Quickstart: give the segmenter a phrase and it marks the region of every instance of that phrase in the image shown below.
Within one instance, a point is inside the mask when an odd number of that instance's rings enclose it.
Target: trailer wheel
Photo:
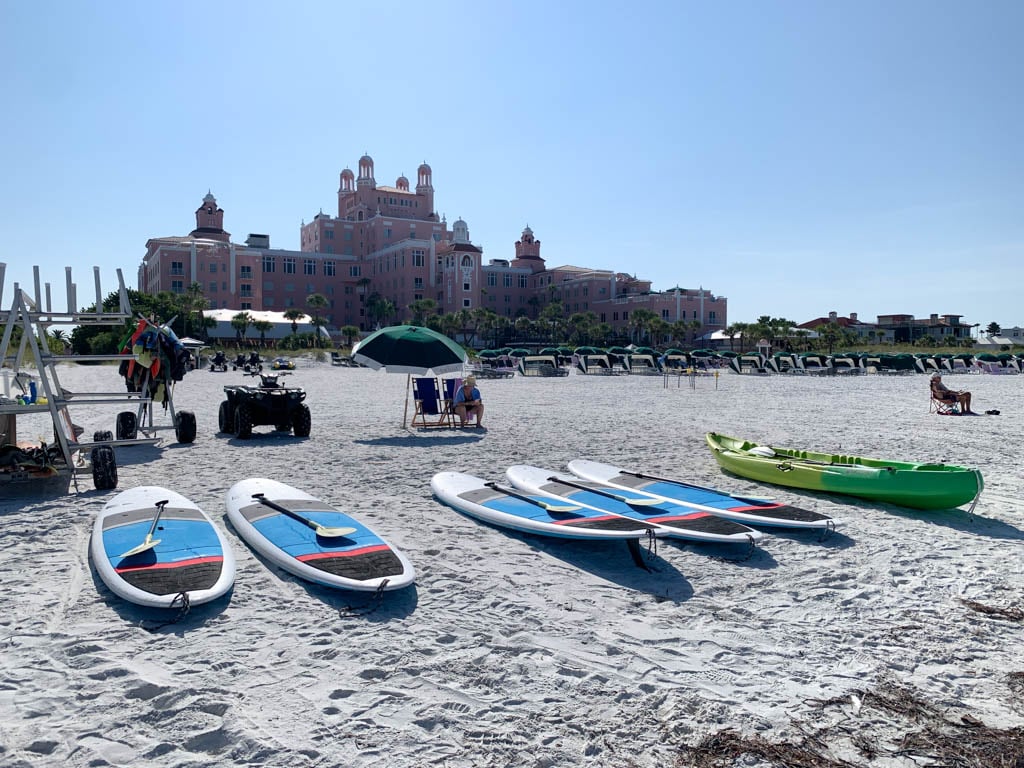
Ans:
[[[137,438],[138,429],[137,428],[137,418],[135,413],[130,411],[126,411],[118,413],[116,424],[117,439],[133,440]]]
[[[117,468],[113,448],[109,446],[99,446],[92,449],[90,456],[91,460],[94,485],[99,490],[108,490],[116,488],[118,481]]]
[[[175,423],[176,436],[179,443],[186,444],[192,443],[195,439],[197,430],[195,414],[190,411],[181,411],[176,414]]]

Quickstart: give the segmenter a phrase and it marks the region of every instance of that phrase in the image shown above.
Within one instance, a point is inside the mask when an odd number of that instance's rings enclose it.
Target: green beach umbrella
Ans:
[[[476,355],[482,359],[493,359],[501,356],[501,354],[498,350],[490,349],[486,349],[481,351]]]
[[[514,357],[525,357],[530,355],[531,353],[527,350],[523,348],[515,348],[510,350],[507,354]]]
[[[376,370],[384,369],[387,373],[404,373],[421,376],[429,374],[462,373],[466,359],[466,351],[446,336],[425,327],[401,325],[382,328],[359,342],[353,350],[353,360]]]

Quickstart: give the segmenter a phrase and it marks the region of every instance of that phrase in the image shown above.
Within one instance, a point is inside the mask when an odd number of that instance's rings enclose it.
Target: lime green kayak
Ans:
[[[828,454],[762,445],[753,442],[708,432],[706,439],[719,465],[729,472],[758,481],[797,488],[843,494],[919,509],[948,509],[976,500],[983,488],[983,480],[980,470],[943,464],[922,464],[866,458],[860,456]]]

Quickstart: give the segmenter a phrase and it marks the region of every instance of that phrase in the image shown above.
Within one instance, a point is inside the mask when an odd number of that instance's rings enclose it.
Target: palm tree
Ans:
[[[637,332],[635,341],[638,343],[642,341],[646,332],[648,332],[651,322],[658,317],[654,312],[646,309],[636,309],[630,314],[629,323],[629,327]]]
[[[360,334],[360,330],[357,326],[351,325],[345,325],[340,330],[341,334],[345,337],[347,346],[351,348],[354,338]]]
[[[301,310],[297,308],[290,308],[283,313],[284,317],[291,322],[292,333],[293,335],[297,334],[299,320],[305,317],[305,313]]]
[[[408,307],[413,314],[411,325],[424,325],[426,319],[436,313],[436,302],[432,299],[427,298],[415,300]]]
[[[207,308],[208,302],[204,296],[202,286],[198,281],[193,281],[181,296],[179,301],[183,315],[183,329],[186,336],[190,335],[190,328],[193,323],[194,315]]]
[[[307,296],[306,301],[307,306],[312,310],[311,315],[311,322],[314,328],[315,336],[315,346],[319,347],[321,342],[321,329],[326,323],[326,319],[321,312],[330,306],[328,299],[321,294],[314,293]]]
[[[260,338],[261,346],[265,346],[265,336],[267,332],[272,330],[274,326],[272,322],[265,320],[254,320],[252,323],[253,327],[260,333]]]
[[[230,322],[236,333],[236,340],[241,344],[245,339],[249,325],[253,322],[251,317],[248,313],[243,311],[233,316]]]

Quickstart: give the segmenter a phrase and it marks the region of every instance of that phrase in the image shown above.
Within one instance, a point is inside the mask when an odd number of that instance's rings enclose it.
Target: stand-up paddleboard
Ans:
[[[362,522],[303,491],[270,479],[251,478],[237,483],[226,492],[226,504],[228,517],[240,537],[267,560],[295,576],[330,587],[362,591],[390,591],[409,586],[415,579],[414,567],[404,554]]]
[[[739,523],[712,515],[705,510],[697,510],[628,490],[610,489],[575,476],[526,465],[513,465],[506,470],[506,478],[517,490],[540,494],[547,497],[657,525],[666,530],[662,535],[702,542],[750,544],[762,538],[762,533]]]
[[[439,472],[431,479],[431,489],[438,499],[462,513],[494,525],[528,533],[564,538],[596,540],[623,539],[637,539],[651,535],[665,535],[666,531],[658,525],[584,506],[567,503],[544,494],[521,493],[500,483],[489,483],[479,477],[457,472]]]
[[[225,537],[205,512],[182,495],[170,490],[153,486],[141,486],[121,492],[105,504],[94,524],[90,547],[92,559],[103,582],[118,596],[140,605],[161,608],[182,607],[209,602],[225,594],[233,586],[235,575],[235,557]]]
[[[763,499],[735,496],[715,489],[692,485],[685,482],[627,470],[613,465],[582,459],[569,461],[568,469],[575,475],[583,479],[606,484],[616,489],[628,490],[684,506],[703,510],[715,515],[749,525],[795,528],[834,529],[844,522],[827,515]]]

